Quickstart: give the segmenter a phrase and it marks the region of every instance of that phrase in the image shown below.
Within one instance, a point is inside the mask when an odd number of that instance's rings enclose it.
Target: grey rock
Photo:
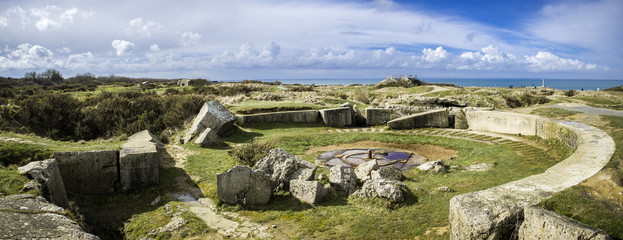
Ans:
[[[352,116],[352,122],[354,126],[365,126],[366,124],[366,119],[363,115],[361,111],[357,106],[358,105],[354,105],[352,109],[353,109]]]
[[[0,226],[2,226],[0,233],[0,239],[60,239],[83,240],[97,240],[100,238],[82,230],[78,224],[65,215],[64,209],[48,202],[44,198],[25,194],[4,197],[0,197],[0,209],[6,209],[0,212]]]
[[[603,231],[578,222],[574,220],[556,213],[537,207],[528,207],[524,209],[524,220],[519,229],[518,239],[522,240],[535,239],[549,240],[566,239],[597,239],[602,240],[611,239],[610,236]]]
[[[325,125],[332,127],[344,127],[353,125],[352,118],[353,120],[352,113],[352,109],[347,107],[339,107],[341,108],[325,109],[319,111],[323,121]]]
[[[130,136],[126,142],[122,146],[119,157],[119,169],[121,186],[123,191],[127,192],[133,190],[156,185],[159,183],[159,148],[162,144],[151,134],[146,130]]]
[[[437,192],[453,192],[455,191],[450,188],[446,186],[442,186],[437,188]]]
[[[441,160],[438,160],[434,161],[430,161],[426,162],[423,164],[417,167],[420,170],[425,171],[429,171],[434,170],[436,166],[442,166],[444,165],[442,161]]]
[[[358,179],[362,182],[364,182],[370,179],[371,179],[371,171],[379,169],[379,165],[378,165],[376,160],[371,160],[357,166],[355,169],[355,173]]]
[[[30,185],[31,188],[38,188],[42,194],[48,201],[65,208],[69,208],[69,204],[62,176],[57,163],[56,159],[49,159],[47,160],[31,162],[24,166],[18,168],[19,174],[26,174],[37,183],[36,184],[32,183]]]
[[[387,167],[382,167],[379,169],[371,172],[371,178],[374,179],[385,179],[390,180],[401,181],[404,177],[401,171],[395,166],[385,166]]]
[[[294,180],[290,180],[290,192],[292,196],[305,203],[314,204],[319,203],[323,199],[326,194],[326,190],[320,182],[316,181]]]
[[[466,171],[472,171],[479,172],[488,171],[492,169],[494,165],[491,163],[480,163],[478,164],[474,164],[466,167],[465,170]]]
[[[404,195],[400,187],[407,187],[404,183],[397,181],[390,180],[384,179],[375,179],[367,181],[363,184],[362,188],[356,191],[353,195],[360,197],[372,197],[383,198],[388,200],[393,203],[404,202]]]
[[[254,169],[262,171],[270,176],[272,188],[276,191],[287,191],[289,188],[289,184],[290,180],[313,180],[315,173],[316,167],[314,164],[301,159],[289,153],[282,148],[276,148],[269,151],[268,155],[258,161],[254,167]]]
[[[203,132],[206,128],[210,128],[215,131],[218,136],[220,136],[231,129],[237,118],[235,115],[225,108],[222,104],[215,100],[204,104],[200,111],[193,121],[192,125],[187,132],[184,138],[184,143],[188,143],[199,134]]]
[[[201,145],[202,147],[206,147],[218,145],[218,144],[222,143],[222,142],[221,138],[217,135],[215,131],[210,128],[206,128],[197,138],[194,143]]]
[[[337,165],[330,168],[330,173],[329,180],[332,188],[337,192],[344,194],[349,195],[353,193],[357,190],[357,177],[355,173],[352,168],[345,167],[341,165]]]
[[[149,232],[147,236],[154,237],[166,232],[172,232],[177,230],[187,223],[187,221],[183,218],[179,216],[174,216],[166,225],[162,227],[160,227]]]
[[[114,150],[106,150],[104,151],[89,151],[67,152],[55,152],[54,156],[58,163],[60,171],[63,177],[65,187],[67,191],[71,192],[89,194],[106,194],[114,192],[114,184],[119,180],[118,171],[118,151]]]
[[[220,201],[229,204],[234,205],[239,203],[244,205],[251,204],[253,205],[266,204],[270,199],[272,192],[270,177],[261,171],[251,169],[250,167],[244,166],[235,166],[227,172],[217,174],[217,196]]]
[[[446,173],[447,171],[446,167],[443,165],[435,165],[431,171],[435,173]]]

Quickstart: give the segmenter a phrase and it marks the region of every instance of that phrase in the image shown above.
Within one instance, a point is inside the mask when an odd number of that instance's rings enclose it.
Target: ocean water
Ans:
[[[476,86],[481,87],[522,87],[541,86],[543,79],[491,79],[443,78],[423,78],[419,80],[431,83],[449,83],[464,87]],[[623,80],[605,80],[583,79],[544,79],[546,88],[547,87],[563,90],[575,89],[576,90],[590,90],[605,89],[617,86],[623,85]],[[278,80],[285,84],[306,84],[327,85],[376,84],[385,78],[353,78],[351,79],[263,79],[263,81],[273,81]]]

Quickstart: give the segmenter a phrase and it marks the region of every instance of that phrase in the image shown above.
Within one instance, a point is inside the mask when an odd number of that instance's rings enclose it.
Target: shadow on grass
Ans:
[[[193,182],[188,174],[181,168],[174,167],[173,157],[163,149],[160,155],[159,180],[158,185],[129,192],[130,193],[115,193],[104,195],[88,195],[73,193],[68,193],[68,197],[75,203],[77,215],[80,220],[86,224],[85,230],[98,236],[102,239],[124,239],[124,223],[137,214],[153,211],[171,201],[179,201],[169,194],[187,193],[192,195],[197,198],[204,196],[198,186]],[[141,226],[146,232],[161,226]],[[160,196],[161,201],[154,201]]]

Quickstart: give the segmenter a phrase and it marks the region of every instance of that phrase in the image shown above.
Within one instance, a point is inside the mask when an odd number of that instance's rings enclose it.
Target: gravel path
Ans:
[[[560,103],[549,106],[551,107],[565,109],[565,110],[581,112],[591,115],[607,115],[622,116],[623,118],[623,111],[612,110],[608,109],[598,108],[591,107],[580,104],[574,103]]]

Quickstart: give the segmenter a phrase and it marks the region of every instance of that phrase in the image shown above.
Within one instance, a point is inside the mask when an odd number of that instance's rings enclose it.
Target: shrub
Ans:
[[[314,85],[293,85],[288,88],[289,91],[298,92],[314,91]]]
[[[42,147],[37,145],[23,143],[11,142],[3,142],[0,146],[0,165],[5,167],[11,165],[23,166],[32,161],[36,161],[48,159],[52,157],[54,151]]]
[[[610,87],[612,88],[605,89],[605,91],[623,91],[623,85],[619,85],[621,86]]]
[[[240,144],[234,147],[227,153],[234,158],[238,163],[242,165],[253,166],[262,158],[266,156],[271,149],[275,147],[277,141],[267,141],[254,139],[246,143]]]
[[[563,93],[563,95],[567,96],[568,97],[572,97],[576,95],[577,95],[578,92],[576,90],[570,89],[572,90],[568,90]]]

